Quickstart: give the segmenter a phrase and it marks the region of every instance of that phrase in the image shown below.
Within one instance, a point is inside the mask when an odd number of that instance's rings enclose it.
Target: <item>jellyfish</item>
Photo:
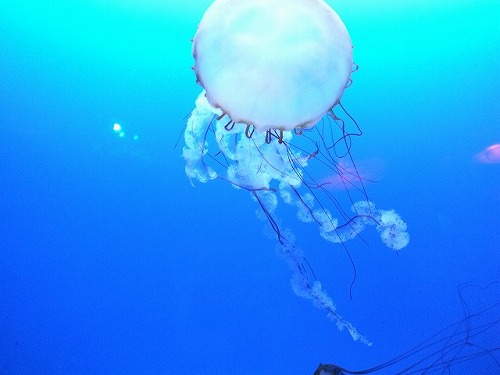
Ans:
[[[353,339],[370,345],[369,340],[337,312],[336,306],[323,287],[303,253],[290,226],[283,223],[291,211],[300,223],[316,224],[320,236],[329,243],[339,245],[349,256],[346,241],[357,238],[363,240],[362,233],[367,226],[374,226],[384,244],[397,252],[410,242],[406,224],[394,210],[379,209],[369,198],[356,168],[346,169],[344,165],[355,165],[351,152],[353,138],[361,135],[361,129],[340,103],[344,91],[351,83],[351,75],[358,67],[353,63],[352,44],[348,31],[337,13],[322,0],[215,0],[205,12],[192,41],[192,51],[197,82],[202,88],[185,127],[183,153],[186,174],[192,183],[222,180],[236,188],[247,192],[256,203],[258,217],[267,223],[281,253],[293,270],[292,288],[298,296],[311,300],[315,306],[323,308],[341,330],[347,329]],[[337,174],[345,187],[343,194],[333,193],[324,180],[333,174]]]
[[[468,369],[462,368],[463,373],[485,373],[486,367],[497,373],[500,369],[500,359],[498,355],[500,348],[493,332],[497,331],[500,324],[500,301],[498,301],[498,281],[493,281],[486,285],[474,284],[470,282],[459,285],[457,289],[463,313],[463,317],[436,332],[421,342],[391,359],[370,368],[359,370],[350,370],[334,364],[319,364],[313,375],[338,375],[388,373],[400,375],[442,373],[449,373],[465,364]],[[466,290],[473,291],[475,302],[468,300],[465,295]],[[482,370],[475,367],[479,363]]]
[[[500,163],[500,144],[496,143],[498,144],[493,144],[487,147],[479,153],[475,157],[478,162],[485,164],[491,164]]]

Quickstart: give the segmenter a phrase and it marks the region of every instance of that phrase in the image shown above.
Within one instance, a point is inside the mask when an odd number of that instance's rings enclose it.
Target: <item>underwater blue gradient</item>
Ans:
[[[290,287],[291,271],[277,253],[276,244],[264,235],[263,223],[255,217],[256,206],[247,195],[218,180],[192,187],[185,175],[181,141],[177,144],[200,89],[195,82],[190,40],[209,1],[99,0],[3,0],[0,4],[0,374],[312,374],[319,362],[334,363],[353,370],[369,368],[393,357],[464,316],[457,289],[464,281],[482,285],[500,281],[500,164],[481,164],[474,157],[488,146],[500,142],[500,3],[495,0],[328,1],[344,20],[354,44],[354,60],[360,67],[341,101],[363,130],[363,137],[353,139],[352,157],[374,182],[366,185],[369,195],[379,207],[396,209],[408,224],[410,244],[397,255],[381,244],[374,230],[348,245],[358,275],[349,298],[353,269],[343,249],[321,240],[315,228],[296,222],[297,242],[341,313],[374,343],[370,348],[354,341],[308,301],[296,297]],[[498,284],[487,289],[468,288],[464,294],[472,311],[500,299]],[[496,374],[499,368],[486,356],[452,369],[451,374]],[[499,347],[498,325],[479,343]],[[113,130],[114,122],[122,125],[123,137]],[[391,368],[378,373],[394,374]]]

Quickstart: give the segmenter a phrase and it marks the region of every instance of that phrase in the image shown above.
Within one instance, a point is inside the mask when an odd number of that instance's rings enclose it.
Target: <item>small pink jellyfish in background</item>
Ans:
[[[357,189],[362,189],[369,183],[378,183],[383,175],[384,163],[381,159],[372,158],[355,164],[351,161],[343,160],[339,160],[336,165],[336,168],[327,177],[323,179],[321,184],[324,188],[334,190]]]
[[[489,146],[479,153],[475,157],[478,162],[485,164],[491,164],[500,163],[500,142]]]

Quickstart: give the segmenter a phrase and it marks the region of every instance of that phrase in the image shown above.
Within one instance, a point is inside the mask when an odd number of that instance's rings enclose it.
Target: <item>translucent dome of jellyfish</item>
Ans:
[[[187,177],[203,183],[217,179],[228,182],[235,188],[247,191],[258,206],[257,216],[270,224],[281,251],[293,270],[292,286],[295,293],[324,309],[341,330],[346,328],[354,339],[369,344],[368,340],[358,332],[354,326],[340,315],[301,251],[291,230],[284,226],[279,203],[292,206],[298,221],[318,226],[320,237],[347,250],[345,242],[359,236],[366,226],[373,225],[379,233],[383,243],[393,250],[401,250],[409,241],[406,225],[395,211],[378,209],[368,198],[359,173],[352,174],[340,161],[346,159],[355,166],[351,156],[352,137],[362,135],[356,123],[340,104],[345,88],[351,84],[351,74],[354,70],[351,39],[344,24],[336,12],[322,0],[215,0],[204,13],[192,42],[196,79],[203,89],[188,120],[184,135],[185,145],[183,149]],[[345,194],[334,195],[323,178],[335,172],[345,183]],[[348,122],[335,114],[340,110]]]

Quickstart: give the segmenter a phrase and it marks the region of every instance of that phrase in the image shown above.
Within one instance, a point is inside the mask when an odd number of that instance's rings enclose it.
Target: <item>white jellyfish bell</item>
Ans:
[[[215,179],[227,181],[236,188],[247,190],[259,205],[258,216],[269,222],[278,240],[281,251],[293,269],[292,287],[297,295],[312,300],[315,305],[326,309],[330,318],[335,321],[340,329],[347,328],[354,339],[370,344],[351,324],[340,316],[296,244],[294,233],[284,227],[278,213],[278,201],[295,207],[298,221],[317,224],[320,235],[327,241],[340,244],[344,249],[346,240],[357,238],[366,225],[375,225],[385,245],[395,250],[405,247],[409,241],[406,225],[394,210],[379,210],[369,199],[351,156],[351,137],[361,133],[352,117],[345,113],[355,131],[350,131],[347,124],[333,113],[338,108],[344,110],[340,102],[345,89],[350,83],[353,64],[351,39],[343,22],[334,10],[321,0],[215,0],[205,13],[193,40],[194,70],[199,83],[203,88],[185,128],[183,156],[186,162],[186,174],[190,179],[205,182]],[[335,173],[345,187],[343,197],[333,193],[324,178]],[[340,159],[347,159],[355,168],[348,170]],[[361,200],[357,202],[353,195],[359,195]]]
[[[273,129],[289,130],[312,127],[333,107],[339,102],[352,72],[352,44],[346,28],[337,14],[324,1],[310,0],[262,0],[244,1],[218,0],[213,3],[204,15],[193,40],[194,70],[200,84],[205,88],[208,101],[212,107],[219,108],[235,122],[251,125],[258,131]]]

